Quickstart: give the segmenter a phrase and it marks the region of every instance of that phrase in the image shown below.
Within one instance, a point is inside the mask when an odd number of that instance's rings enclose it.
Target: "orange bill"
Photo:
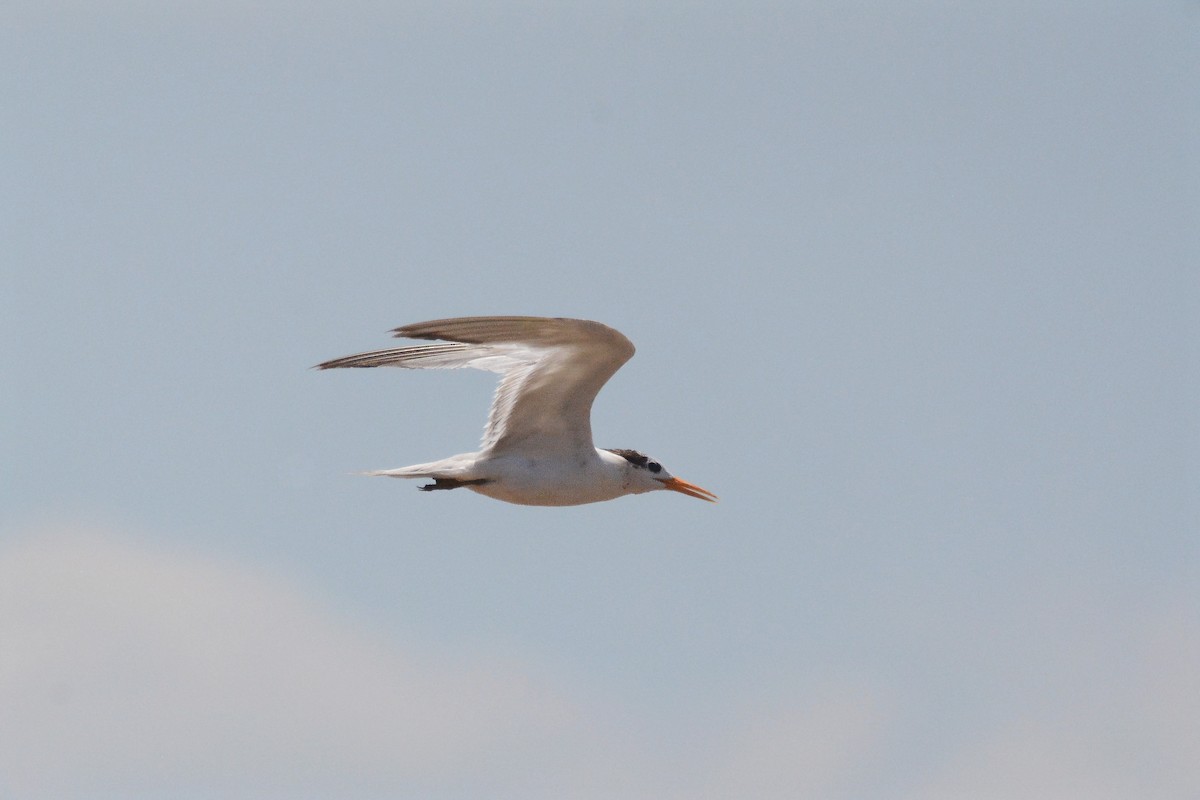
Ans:
[[[717,496],[711,492],[696,485],[676,477],[658,479],[665,488],[693,497],[705,500],[711,502],[717,502]]]

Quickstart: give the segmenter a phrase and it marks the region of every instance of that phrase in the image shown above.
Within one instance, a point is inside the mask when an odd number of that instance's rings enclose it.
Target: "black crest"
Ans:
[[[638,451],[630,449],[620,449],[606,448],[607,451],[613,453],[622,457],[635,466],[646,469],[654,473],[660,472],[662,468],[660,464],[652,460],[646,455]]]

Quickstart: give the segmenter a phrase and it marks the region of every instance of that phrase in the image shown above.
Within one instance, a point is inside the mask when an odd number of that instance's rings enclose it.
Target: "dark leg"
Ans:
[[[463,486],[480,485],[487,483],[489,479],[462,480],[451,478],[434,478],[434,483],[417,487],[422,491],[446,490],[458,488]]]

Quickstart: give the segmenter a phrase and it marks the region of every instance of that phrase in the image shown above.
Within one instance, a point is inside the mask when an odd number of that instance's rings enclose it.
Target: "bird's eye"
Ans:
[[[653,473],[658,473],[662,470],[662,466],[658,462],[650,461],[646,467]]]

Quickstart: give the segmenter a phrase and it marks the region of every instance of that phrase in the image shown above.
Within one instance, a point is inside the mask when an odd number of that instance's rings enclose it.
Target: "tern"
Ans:
[[[379,350],[334,359],[317,365],[316,369],[391,367],[414,369],[474,368],[499,373],[502,377],[493,399],[480,450],[427,463],[365,473],[370,475],[433,480],[419,489],[426,491],[466,488],[491,498],[521,505],[564,506],[606,501],[626,495],[666,489],[715,503],[715,494],[670,474],[660,462],[632,449],[602,449],[594,447],[590,419],[592,403],[605,382],[636,352],[632,343],[621,333],[599,322],[562,318],[489,316],[445,319],[406,325],[392,331],[397,338],[434,340],[438,343]]]

